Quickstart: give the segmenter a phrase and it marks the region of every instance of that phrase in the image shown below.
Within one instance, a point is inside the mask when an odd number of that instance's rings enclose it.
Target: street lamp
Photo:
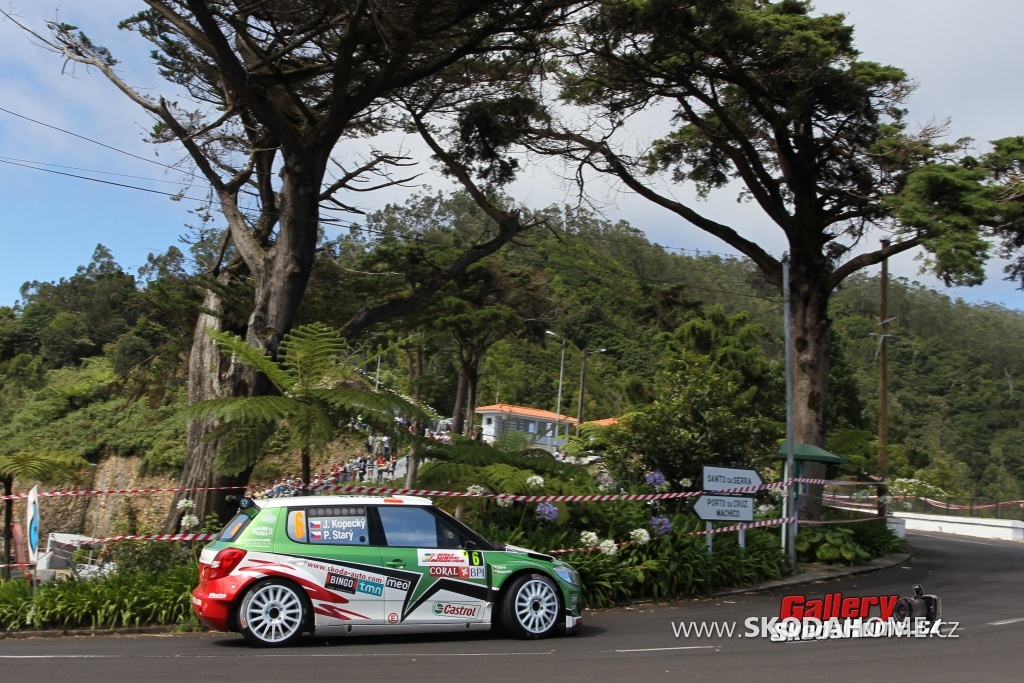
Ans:
[[[556,415],[555,446],[557,450],[557,441],[560,430],[561,404],[564,371],[565,349],[566,341],[565,337],[557,334],[551,330],[547,330],[545,334],[561,339],[562,343],[558,392],[557,398]]]
[[[582,354],[578,403],[578,419],[576,429],[576,436],[579,437],[580,428],[584,419],[584,410],[585,402],[584,398],[585,388],[586,369],[588,353],[587,349],[583,349]],[[600,354],[606,352],[608,348],[602,348],[589,353]]]

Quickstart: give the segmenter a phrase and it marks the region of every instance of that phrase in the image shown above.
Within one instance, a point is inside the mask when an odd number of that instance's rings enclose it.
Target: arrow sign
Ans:
[[[754,520],[754,497],[740,496],[720,496],[701,494],[694,503],[692,509],[702,521],[719,521],[748,522]]]
[[[739,488],[749,486],[759,486],[763,484],[763,480],[755,470],[735,468],[703,466],[703,491],[719,491]]]

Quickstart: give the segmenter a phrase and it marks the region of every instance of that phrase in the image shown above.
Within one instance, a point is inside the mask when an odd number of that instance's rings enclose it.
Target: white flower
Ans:
[[[531,488],[543,488],[545,483],[543,477],[536,475],[532,475],[526,479],[526,485]]]
[[[467,487],[467,493],[481,495],[487,494],[487,490],[485,487],[478,485],[471,485]]]
[[[755,513],[757,515],[766,515],[775,512],[776,508],[774,505],[768,504],[762,504],[756,508]]]
[[[598,544],[598,547],[601,552],[607,555],[612,556],[616,554],[618,548],[615,542],[611,539],[605,539]]]
[[[176,507],[180,511],[185,511],[194,509],[196,505],[194,501],[186,498],[182,498],[184,499],[179,500]]]
[[[594,532],[590,531],[583,531],[580,536],[580,542],[583,547],[593,547],[597,546],[599,539],[598,535]]]
[[[650,535],[648,531],[642,528],[638,528],[633,530],[630,534],[631,540],[639,544],[645,544],[650,541]]]
[[[496,502],[499,507],[506,508],[512,506],[514,502],[511,498],[497,498]]]
[[[190,513],[184,514],[181,519],[181,528],[186,531],[193,528],[199,524],[199,519],[196,515]]]
[[[684,488],[688,488],[692,486],[692,480],[688,478],[684,478],[679,481],[679,484]]]

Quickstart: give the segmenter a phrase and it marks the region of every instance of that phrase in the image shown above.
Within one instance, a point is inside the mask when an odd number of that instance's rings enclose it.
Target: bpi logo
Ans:
[[[470,605],[455,603],[442,603],[438,602],[433,604],[432,611],[435,616],[457,617],[468,618],[475,618],[479,608],[474,605]]]

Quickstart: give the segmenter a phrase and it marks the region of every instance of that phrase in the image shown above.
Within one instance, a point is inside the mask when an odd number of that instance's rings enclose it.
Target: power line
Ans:
[[[6,157],[0,157],[0,161],[8,162],[19,165],[32,165],[29,167],[50,167],[81,171],[90,173],[114,176],[148,181],[152,182],[167,183],[181,185],[181,181],[149,178],[149,177],[105,171],[94,169],[30,160]],[[47,170],[41,168],[37,170]]]
[[[169,165],[149,158],[143,157],[113,146],[88,137],[32,118],[12,111],[6,108],[0,107],[0,111],[47,128],[58,131],[114,151],[127,156],[173,170],[181,170]]]
[[[191,178],[201,177],[194,173],[184,171],[174,166],[162,163],[152,159],[139,156],[116,147],[85,136],[32,118],[12,111],[0,106],[1,111],[30,122],[67,134],[125,155],[183,173]],[[650,243],[667,251],[676,251],[696,254],[697,256],[706,255],[720,256],[727,258],[745,258],[740,254],[730,254],[705,250],[682,247],[674,247],[657,244],[658,243]],[[614,239],[597,236],[587,236],[587,239],[610,241]],[[89,171],[91,172],[115,175],[122,175],[101,171]],[[144,179],[137,176],[125,176],[140,179]],[[42,164],[44,162],[26,162]],[[154,181],[158,182],[175,182],[173,181]],[[47,165],[60,166],[54,164]]]
[[[20,163],[4,158],[0,158],[0,163],[16,166],[89,181],[109,185],[181,199],[187,199],[199,202],[207,202],[207,199],[200,199],[175,193],[158,190],[86,176],[45,168],[24,163]]]

